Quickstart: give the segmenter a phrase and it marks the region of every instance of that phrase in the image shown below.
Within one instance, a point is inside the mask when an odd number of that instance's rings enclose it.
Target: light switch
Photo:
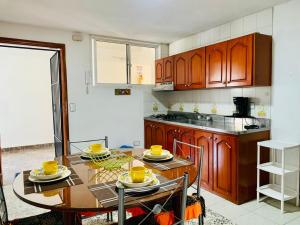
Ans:
[[[70,112],[76,112],[76,103],[69,103],[69,108]]]

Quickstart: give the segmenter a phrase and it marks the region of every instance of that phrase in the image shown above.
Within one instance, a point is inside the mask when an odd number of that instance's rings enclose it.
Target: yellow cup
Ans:
[[[102,144],[98,143],[94,143],[96,144],[91,144],[89,147],[90,151],[93,153],[98,153],[102,151],[103,149]]]
[[[44,171],[45,175],[49,175],[56,174],[58,171],[58,162],[56,161],[45,161],[42,166]]]
[[[142,166],[134,166],[136,167],[132,167],[130,173],[131,178],[133,183],[139,183],[143,182],[145,178],[146,168]]]
[[[153,145],[150,147],[150,151],[152,155],[161,155],[163,151],[162,146],[160,145]]]

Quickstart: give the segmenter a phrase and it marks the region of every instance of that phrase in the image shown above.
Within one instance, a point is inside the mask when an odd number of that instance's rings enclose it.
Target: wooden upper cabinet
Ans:
[[[216,44],[206,47],[206,88],[225,87],[226,85],[226,72],[227,46],[227,42],[223,42]]]
[[[205,48],[201,48],[199,49],[198,49],[188,52],[189,66],[189,77],[187,85],[188,85],[189,89],[192,89],[205,88]]]
[[[195,130],[194,135],[195,141],[194,139],[196,147],[197,146],[201,146],[201,144],[204,148],[203,160],[202,169],[201,185],[205,187],[207,189],[212,189],[213,181],[213,134],[208,132],[199,130]],[[197,162],[201,161],[199,159],[195,161]]]
[[[177,90],[181,90],[186,89],[188,81],[189,81],[188,72],[188,53],[181,53],[183,54],[179,54],[174,57],[174,69],[175,85],[175,89]]]
[[[173,75],[174,71],[173,66],[173,56],[169,57],[167,57],[163,59],[163,70],[164,78],[164,82],[172,82],[173,80]]]
[[[248,86],[252,85],[253,69],[253,39],[254,35],[249,35],[242,37],[238,38],[228,41],[227,56],[227,86]]]
[[[160,83],[163,82],[164,77],[163,76],[163,59],[159,59],[155,61],[155,81],[156,83]]]
[[[236,181],[237,173],[237,155],[236,138],[232,136],[228,135],[218,134],[213,135],[214,140],[213,153],[214,160],[213,167],[213,178],[214,176],[213,185],[213,190],[227,199],[232,201],[236,201],[237,194],[237,185]]]

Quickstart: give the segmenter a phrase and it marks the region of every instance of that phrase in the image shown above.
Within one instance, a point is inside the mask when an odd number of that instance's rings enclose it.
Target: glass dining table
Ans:
[[[15,179],[13,183],[13,190],[17,197],[23,201],[31,205],[42,208],[62,212],[64,216],[64,224],[75,224],[75,218],[78,212],[98,212],[98,213],[117,210],[118,205],[116,201],[109,204],[105,201],[101,201],[98,195],[92,192],[98,188],[93,188],[109,183],[115,183],[117,180],[119,175],[125,171],[129,171],[132,166],[144,166],[149,169],[151,169],[153,173],[166,179],[174,179],[183,176],[186,171],[189,175],[189,186],[193,184],[196,180],[197,174],[197,167],[193,164],[185,164],[183,163],[174,167],[169,167],[164,163],[151,164],[146,162],[140,157],[146,149],[131,149],[121,150],[114,150],[124,153],[128,156],[132,157],[132,160],[124,164],[120,168],[110,169],[108,170],[95,165],[93,162],[86,160],[71,161],[73,156],[64,156],[56,158],[59,163],[70,168],[78,175],[80,182],[79,184],[55,188],[55,186],[50,190],[42,190],[38,191],[35,187],[31,193],[28,193],[25,178],[26,180],[25,172],[19,174]],[[170,195],[171,191],[159,191],[153,194],[144,196],[140,200],[145,204],[149,204],[159,202],[163,199],[165,199]],[[139,206],[139,202],[135,200],[125,202],[125,207],[134,207]],[[174,157],[173,161],[177,159],[182,160],[178,157]]]

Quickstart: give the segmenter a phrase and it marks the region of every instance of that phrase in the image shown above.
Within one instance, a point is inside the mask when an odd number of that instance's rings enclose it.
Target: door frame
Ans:
[[[51,49],[49,50],[54,50],[55,49],[59,51],[60,57],[60,75],[61,86],[62,108],[62,117],[63,131],[64,155],[68,155],[69,130],[68,109],[68,105],[67,84],[67,80],[66,59],[66,55],[65,44],[39,41],[30,40],[22,39],[8,38],[4,37],[0,37],[0,45],[5,44],[7,48],[10,45],[14,46],[15,45],[22,47],[22,46],[30,48],[31,47],[38,49],[44,50]]]

